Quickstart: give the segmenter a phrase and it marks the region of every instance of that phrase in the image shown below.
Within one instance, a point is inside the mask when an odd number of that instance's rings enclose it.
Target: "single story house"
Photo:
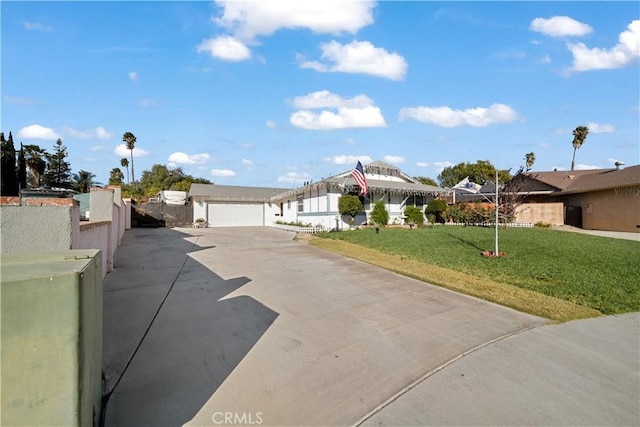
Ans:
[[[561,204],[563,208],[563,223],[569,225],[591,230],[601,230],[631,232],[640,232],[640,165],[618,169],[607,169],[560,171],[526,172],[521,175],[522,182],[520,187],[524,193],[524,205],[533,207],[537,204]]]
[[[226,186],[211,184],[192,184],[189,192],[194,212],[194,219],[204,218],[210,227],[221,226],[259,226],[270,225],[276,222],[310,224],[315,226],[319,225],[329,229],[348,227],[351,217],[341,216],[338,209],[338,199],[345,194],[360,194],[360,189],[351,175],[351,169],[336,175],[292,189],[231,186]],[[390,217],[390,223],[402,224],[404,220],[403,210],[407,206],[414,206],[424,209],[429,201],[449,191],[443,188],[425,185],[404,173],[394,166],[378,160],[363,167],[368,186],[368,194],[361,197],[365,210],[356,216],[354,224],[359,225],[369,222],[370,214],[376,201],[383,200]]]
[[[287,222],[299,222],[322,226],[326,228],[347,228],[352,217],[339,215],[338,200],[344,194],[360,194],[360,189],[351,175],[352,169],[338,174],[274,196],[270,200],[280,207],[280,220]],[[368,224],[373,205],[382,199],[389,214],[390,224],[404,224],[404,210],[406,206],[414,206],[424,209],[429,201],[440,195],[446,194],[449,190],[423,184],[409,176],[393,165],[380,161],[376,161],[363,166],[368,188],[368,194],[360,197],[365,209],[355,217],[355,225]]]

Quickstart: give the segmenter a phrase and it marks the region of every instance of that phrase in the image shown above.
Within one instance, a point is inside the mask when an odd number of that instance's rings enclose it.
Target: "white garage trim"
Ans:
[[[251,226],[261,226],[265,225],[264,220],[264,203],[232,202],[208,202],[208,216],[207,220],[209,227]]]

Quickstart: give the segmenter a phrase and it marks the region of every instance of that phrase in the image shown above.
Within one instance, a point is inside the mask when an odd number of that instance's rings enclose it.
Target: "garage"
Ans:
[[[223,203],[208,203],[208,216],[207,220],[210,227],[248,226],[264,226],[264,203],[255,203],[225,202]]]

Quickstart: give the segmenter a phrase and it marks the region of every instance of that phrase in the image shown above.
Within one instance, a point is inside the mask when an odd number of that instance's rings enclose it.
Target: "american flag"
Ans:
[[[363,167],[360,161],[358,161],[354,169],[351,174],[353,178],[356,182],[361,190],[361,194],[366,195],[368,192],[368,188],[366,179]]]

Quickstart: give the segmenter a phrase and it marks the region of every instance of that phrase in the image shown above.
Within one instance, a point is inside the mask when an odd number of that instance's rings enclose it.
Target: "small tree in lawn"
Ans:
[[[364,207],[360,199],[357,195],[342,195],[338,201],[338,210],[341,215],[347,215],[351,216],[350,226],[351,224],[352,226],[355,220],[355,216],[364,209]]]
[[[388,224],[389,220],[389,214],[387,210],[383,201],[379,199],[374,205],[374,207],[371,213],[371,217],[374,223],[380,227],[384,227]]]

